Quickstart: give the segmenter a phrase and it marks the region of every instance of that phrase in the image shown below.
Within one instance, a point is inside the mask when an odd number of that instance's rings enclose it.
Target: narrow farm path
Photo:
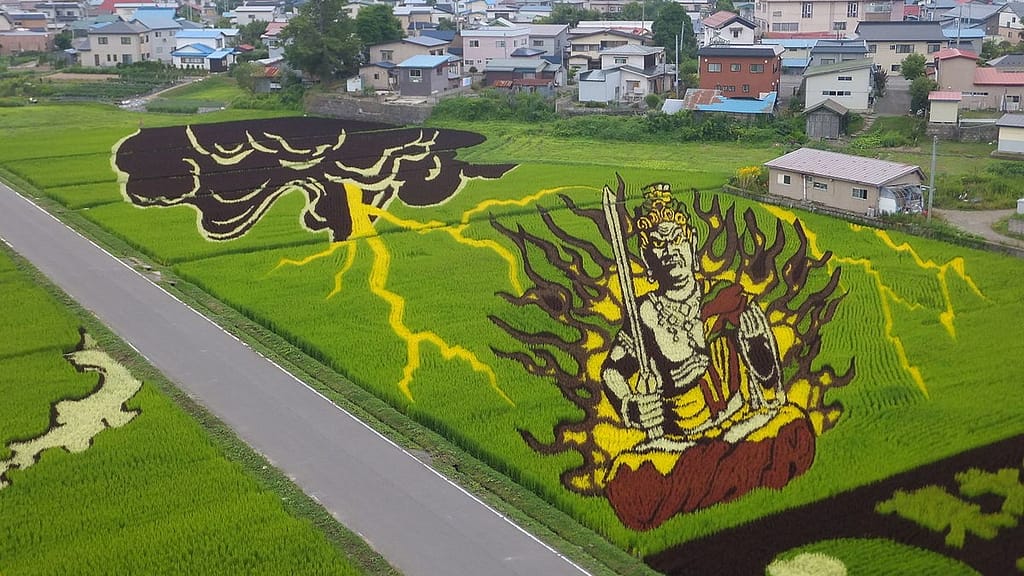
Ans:
[[[579,567],[335,405],[106,252],[7,187],[0,184],[0,239],[24,256],[55,283],[124,339],[174,382],[229,425],[244,440],[273,463],[345,525],[360,534],[400,571],[409,576],[460,575],[558,576],[586,574]]]
[[[992,229],[993,224],[999,220],[1007,217],[1013,213],[1014,209],[998,210],[960,210],[934,209],[935,213],[951,224],[966,231],[982,237],[992,242],[1024,248],[1024,241],[1002,235]]]

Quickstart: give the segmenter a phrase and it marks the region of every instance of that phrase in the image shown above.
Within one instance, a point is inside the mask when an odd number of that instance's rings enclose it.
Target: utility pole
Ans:
[[[675,90],[677,100],[680,96],[680,85],[679,64],[680,44],[681,40],[679,34],[676,37],[675,49],[676,47],[675,56]]]
[[[937,134],[933,138],[933,143],[931,160],[929,192],[928,206],[926,220],[930,222],[932,215],[932,209],[935,186],[936,157],[937,139]]]

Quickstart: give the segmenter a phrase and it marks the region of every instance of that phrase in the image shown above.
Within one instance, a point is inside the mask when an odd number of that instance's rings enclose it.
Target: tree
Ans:
[[[925,76],[926,70],[926,59],[924,55],[916,53],[911,53],[902,60],[900,70],[902,76],[908,80],[912,81],[920,77]]]
[[[302,71],[320,80],[339,79],[355,73],[359,66],[360,39],[355,32],[355,25],[344,9],[346,0],[310,0],[299,8],[298,13],[280,33],[285,46],[284,57],[291,67]]]
[[[737,12],[737,11],[732,0],[716,0],[716,6],[717,10],[722,11]]]
[[[676,62],[675,47],[676,38],[681,32],[680,43],[681,58],[692,58],[696,52],[696,43],[692,23],[684,8],[675,2],[667,4],[659,10],[656,18],[653,23],[653,45],[665,47],[668,62]]]
[[[437,30],[442,31],[453,31],[457,30],[455,23],[451,19],[445,18],[440,18],[437,25]]]
[[[928,94],[938,88],[937,82],[926,76],[921,76],[912,81],[909,89],[911,97],[911,112],[917,115],[922,115],[928,108]]]
[[[576,27],[581,20],[599,20],[603,17],[599,11],[581,8],[578,8],[570,4],[562,3],[557,3],[554,6],[549,17],[542,19],[542,23],[549,24],[567,24],[571,27]]]
[[[66,50],[71,48],[72,36],[70,30],[65,29],[55,36],[54,41],[55,48],[58,50]]]
[[[258,48],[262,46],[262,36],[266,31],[268,22],[256,20],[238,28],[237,42],[239,45],[246,44]]]
[[[371,4],[360,9],[355,20],[357,33],[365,46],[369,46],[386,42],[394,41],[403,38],[404,34],[401,22],[394,16],[391,6],[386,4]]]

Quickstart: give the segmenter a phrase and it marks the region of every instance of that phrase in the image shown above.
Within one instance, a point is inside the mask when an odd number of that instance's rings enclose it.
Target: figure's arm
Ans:
[[[630,378],[639,374],[639,378],[648,379],[655,378],[649,369],[641,371],[637,359],[629,352],[632,340],[627,334],[620,332],[617,336],[602,369],[602,379],[606,392],[627,427],[641,429],[645,431],[657,430],[659,436],[664,418],[664,401],[659,393],[650,391],[658,388],[647,382],[640,382],[638,388],[643,391],[634,393],[629,384]]]
[[[777,343],[765,313],[756,303],[749,303],[740,315],[739,322],[739,346],[741,355],[750,375],[751,400],[755,408],[759,408],[764,402],[764,389],[774,389],[778,401],[785,402],[782,386],[782,375],[780,355]]]

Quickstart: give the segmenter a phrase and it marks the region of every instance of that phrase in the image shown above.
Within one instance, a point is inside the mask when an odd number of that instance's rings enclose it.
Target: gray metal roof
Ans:
[[[698,55],[703,56],[728,56],[751,57],[766,57],[773,58],[785,52],[785,48],[777,45],[709,45],[698,50]]]
[[[806,69],[803,76],[806,77],[832,73],[856,70],[866,68],[871,68],[873,65],[873,60],[869,59],[861,59],[859,60],[850,60],[838,62],[830,64],[812,66]]]
[[[856,29],[857,37],[868,42],[922,41],[929,42],[943,42],[945,38],[941,23],[937,21],[902,21],[898,22],[876,21],[864,21],[859,23]]]
[[[1001,68],[1017,68],[1024,67],[1024,54],[1007,54],[988,61],[987,64],[992,67]]]
[[[1024,114],[1005,114],[997,120],[996,125],[1002,127],[1019,127],[1024,128]]]
[[[802,148],[765,163],[769,167],[810,175],[866,184],[874,186],[880,186],[900,177],[916,172],[923,178],[922,170],[917,166],[808,148]]]

